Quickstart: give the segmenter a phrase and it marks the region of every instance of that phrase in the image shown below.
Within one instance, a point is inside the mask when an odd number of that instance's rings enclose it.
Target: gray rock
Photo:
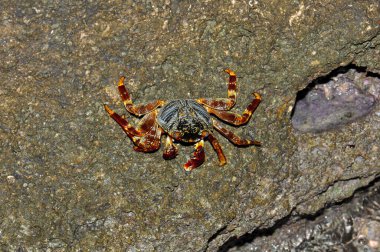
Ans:
[[[228,249],[229,252],[244,251],[331,251],[368,251],[375,252],[380,250],[380,207],[379,203],[380,197],[380,183],[377,181],[364,190],[359,190],[350,200],[346,200],[339,204],[325,209],[319,214],[296,220],[290,220],[280,222],[270,229],[245,235],[244,239],[245,243]],[[225,251],[226,247],[223,248],[221,250]]]
[[[0,27],[1,84],[0,97],[0,177],[2,184],[0,192],[0,231],[1,251],[51,250],[132,251],[215,251],[229,239],[272,226],[285,217],[315,213],[327,204],[344,199],[379,176],[379,107],[378,102],[368,115],[338,129],[318,134],[304,133],[294,130],[290,119],[297,93],[315,78],[325,75],[340,66],[352,63],[374,73],[380,73],[379,1],[375,0],[355,1],[272,2],[268,1],[193,2],[185,1],[101,2],[43,1],[10,1],[2,3]],[[181,146],[179,156],[173,161],[164,161],[160,151],[147,154],[134,152],[130,141],[103,109],[104,102],[121,114],[126,113],[119,98],[115,83],[121,73],[128,77],[127,86],[137,104],[159,98],[164,99],[208,97],[226,97],[226,77],[222,70],[228,66],[238,74],[239,96],[234,111],[243,112],[254,90],[262,95],[263,100],[248,125],[231,130],[242,136],[252,135],[263,143],[262,147],[237,148],[221,136],[217,136],[228,159],[227,166],[219,167],[216,155],[210,145],[206,144],[206,163],[188,175],[181,167],[192,150],[192,146]],[[128,116],[133,124],[139,120]]]

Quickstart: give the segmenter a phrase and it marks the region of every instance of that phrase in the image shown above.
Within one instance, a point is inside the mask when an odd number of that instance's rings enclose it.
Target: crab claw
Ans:
[[[166,160],[174,159],[178,153],[178,149],[173,145],[169,145],[171,146],[168,146],[165,150],[163,154],[163,158]]]
[[[164,150],[163,157],[166,160],[174,159],[178,153],[178,149],[177,148],[174,144],[171,136],[168,135],[166,141],[166,146]]]
[[[184,164],[184,168],[186,171],[190,171],[198,167],[204,162],[205,158],[205,154],[203,146],[204,146],[204,141],[202,140],[195,144],[195,150],[192,157]]]

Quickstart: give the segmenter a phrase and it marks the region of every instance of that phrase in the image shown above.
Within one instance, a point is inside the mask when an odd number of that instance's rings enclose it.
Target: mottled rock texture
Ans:
[[[372,112],[379,99],[380,89],[380,79],[378,75],[372,76],[372,73],[360,72],[354,68],[348,69],[344,67],[337,70],[342,69],[343,73],[337,73],[336,76],[328,76],[328,81],[324,83],[319,83],[315,81],[304,90],[298,93],[298,99],[295,104],[292,117],[292,126],[298,130],[305,132],[313,132],[317,133],[329,130],[337,129],[349,123],[356,121],[371,112]]]
[[[274,252],[297,251],[359,251],[376,252],[380,250],[380,184],[378,180],[374,183],[371,183],[369,187],[357,191],[354,196],[338,204],[325,209],[318,214],[297,220],[291,219],[285,219],[279,222],[273,227],[269,229],[251,233],[244,235],[244,239],[239,239],[239,245],[236,244],[227,251],[232,252],[238,252],[252,251],[259,252],[266,251]],[[220,251],[226,251],[225,249],[229,243],[226,243]]]
[[[0,58],[1,87],[0,94],[0,246],[3,251],[24,250],[155,251],[215,251],[227,241],[258,229],[268,228],[286,216],[313,214],[329,203],[341,201],[379,176],[380,128],[379,104],[375,105],[373,112],[350,124],[336,130],[316,134],[299,132],[293,129],[290,119],[297,92],[305,87],[314,79],[327,74],[337,68],[351,63],[375,73],[380,73],[380,13],[379,0],[259,1],[56,1],[2,1],[0,11]],[[125,113],[115,83],[121,73],[128,77],[127,85],[137,103],[163,98],[226,97],[226,77],[222,70],[228,66],[237,73],[240,93],[234,111],[243,111],[254,90],[262,95],[263,101],[247,126],[232,129],[241,136],[253,136],[264,143],[262,147],[237,148],[218,135],[228,160],[227,166],[219,168],[216,155],[209,144],[205,146],[207,159],[204,165],[187,175],[181,167],[193,150],[191,146],[181,146],[179,156],[173,161],[164,161],[160,151],[148,154],[134,152],[130,141],[114,121],[107,116],[102,105],[106,102],[119,113]]]

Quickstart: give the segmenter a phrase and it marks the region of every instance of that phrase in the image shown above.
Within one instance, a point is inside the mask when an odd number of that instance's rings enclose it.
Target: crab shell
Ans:
[[[201,140],[206,137],[213,127],[211,117],[204,107],[195,101],[190,99],[178,100],[172,100],[162,107],[158,114],[157,119],[158,124],[172,137],[176,140],[190,143],[197,142]]]

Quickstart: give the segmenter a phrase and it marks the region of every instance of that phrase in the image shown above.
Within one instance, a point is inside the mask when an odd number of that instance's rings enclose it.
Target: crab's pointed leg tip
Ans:
[[[118,84],[118,86],[123,86],[124,85],[125,77],[126,76],[120,76]]]
[[[219,165],[219,166],[223,166],[226,165],[227,162],[223,161],[224,162],[220,162]]]
[[[261,100],[261,95],[258,93],[255,92],[251,94],[255,97],[255,99]]]
[[[189,164],[187,163],[183,165],[184,170],[187,172],[191,172],[193,169],[193,167]]]
[[[253,143],[254,145],[259,147],[262,146],[262,143],[258,141],[253,141]]]
[[[234,73],[231,69],[227,68],[228,69],[223,70],[231,76],[236,76],[235,71]]]
[[[112,109],[109,108],[108,105],[104,104],[103,105],[106,111],[109,115],[112,115],[114,112],[113,113]]]

